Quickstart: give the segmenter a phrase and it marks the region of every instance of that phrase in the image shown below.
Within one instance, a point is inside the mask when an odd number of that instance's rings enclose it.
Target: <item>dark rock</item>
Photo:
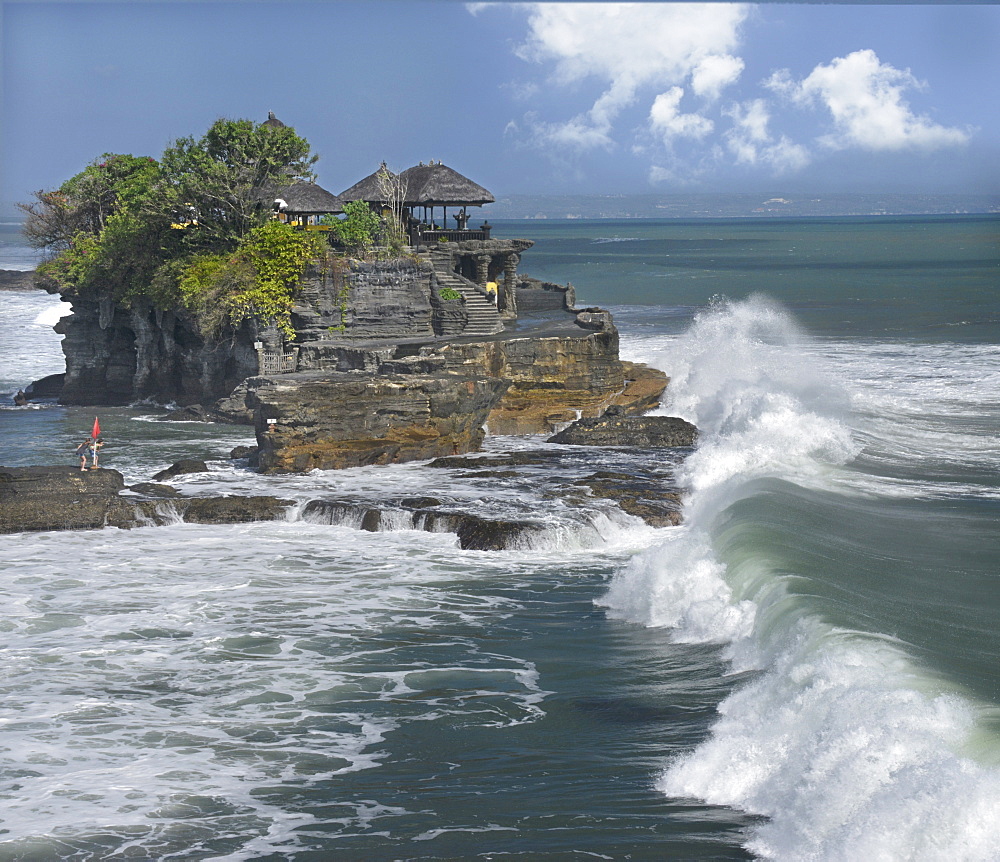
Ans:
[[[173,523],[179,518],[190,523],[213,524],[229,524],[281,519],[292,502],[272,497],[171,497],[156,484],[142,483],[129,489],[150,497],[163,499],[139,499],[119,494],[125,488],[123,477],[116,471],[107,469],[83,471],[73,467],[0,467],[0,533],[33,531],[93,529],[108,526],[127,528]]]
[[[117,471],[105,469],[82,471],[77,467],[0,467],[0,532],[85,529],[103,527],[119,514],[119,492],[124,489],[124,479]]]
[[[253,425],[253,409],[247,406],[246,400],[251,383],[256,379],[252,377],[242,381],[231,393],[213,404],[211,410],[212,415],[219,421],[243,425]]]
[[[175,498],[181,496],[180,492],[176,489],[169,485],[151,482],[143,482],[128,486],[128,490],[148,497],[159,498]]]
[[[25,271],[0,269],[0,290],[11,291],[27,291],[40,289],[34,283],[34,271]]]
[[[549,442],[562,444],[619,447],[656,448],[689,447],[696,443],[698,432],[695,426],[678,417],[637,417],[606,413],[601,417],[581,419],[550,438]]]
[[[281,520],[288,507],[292,505],[291,501],[269,496],[240,497],[235,495],[222,497],[205,497],[185,498],[173,504],[185,522],[204,524],[230,524],[251,522]]]
[[[490,520],[471,515],[463,515],[456,530],[461,548],[467,550],[503,550],[531,547],[531,537],[542,535],[544,527],[528,522]]]
[[[233,448],[229,455],[230,459],[236,460],[239,459],[247,459],[254,455],[258,452],[258,446],[250,446],[242,445]]]
[[[576,481],[574,485],[588,487],[592,496],[613,500],[623,512],[643,519],[653,527],[673,526],[682,522],[680,492],[666,486],[655,478],[611,471],[600,471],[590,476]]]
[[[437,498],[426,496],[412,497],[402,498],[398,500],[399,506],[405,509],[417,509],[430,508],[442,505],[443,501]]]
[[[332,500],[314,500],[307,503],[302,512],[303,519],[312,522],[351,527],[372,532],[412,529],[441,533],[455,533],[463,550],[500,550],[529,548],[533,538],[544,533],[544,527],[533,522],[490,519],[467,513],[422,507],[411,509],[405,505],[407,499],[398,500],[398,507],[392,502],[372,503]],[[409,498],[409,502],[417,502],[422,498]]]
[[[25,392],[31,399],[50,398],[58,398],[61,394],[63,388],[65,377],[65,373],[60,373],[47,376],[33,382],[26,387]]]
[[[205,462],[197,459],[182,459],[169,467],[155,474],[152,478],[154,482],[159,482],[180,475],[204,472],[208,472],[209,469]]]

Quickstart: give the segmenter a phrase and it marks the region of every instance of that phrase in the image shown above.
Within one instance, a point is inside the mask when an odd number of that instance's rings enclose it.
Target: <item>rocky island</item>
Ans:
[[[262,473],[290,473],[461,456],[478,451],[486,434],[554,434],[576,422],[573,444],[630,445],[630,433],[641,446],[691,446],[695,430],[630,425],[628,420],[656,407],[668,381],[662,371],[619,360],[617,331],[609,311],[577,307],[573,286],[543,282],[521,272],[522,257],[534,244],[528,239],[494,237],[489,222],[470,228],[468,209],[492,202],[490,192],[438,161],[394,173],[385,166],[336,196],[313,182],[308,144],[272,115],[265,124],[219,120],[201,140],[182,139],[157,160],[107,154],[55,191],[37,193],[37,202],[26,205],[28,238],[52,256],[37,269],[36,284],[73,305],[55,328],[64,335],[65,376],[36,382],[28,391],[44,390],[71,405],[123,405],[146,399],[178,405],[176,418],[253,424],[258,443],[248,463]],[[156,483],[125,489],[120,477],[98,493],[92,479],[7,471],[0,484],[25,507],[22,530],[47,517],[32,501],[49,485],[73,496],[82,481],[91,489],[85,514],[69,518],[80,527],[95,519],[124,526],[157,521],[155,504],[124,505],[119,496],[159,499]],[[187,504],[179,517],[277,518],[289,502],[263,498],[240,507],[216,502],[201,515]],[[670,512],[654,513],[650,523],[677,522]],[[611,497],[606,477],[588,487]]]

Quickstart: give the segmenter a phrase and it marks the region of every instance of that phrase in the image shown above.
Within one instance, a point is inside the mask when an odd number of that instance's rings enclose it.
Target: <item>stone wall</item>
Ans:
[[[516,296],[517,306],[520,315],[530,314],[536,312],[570,309],[575,305],[575,291],[572,285],[561,285],[528,277],[522,276],[518,280]]]

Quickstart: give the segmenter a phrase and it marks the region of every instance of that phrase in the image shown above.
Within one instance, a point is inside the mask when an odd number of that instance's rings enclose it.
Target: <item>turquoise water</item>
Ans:
[[[142,405],[102,412],[107,462],[135,482],[180,457],[205,455],[213,471],[180,480],[184,493],[274,493],[296,499],[433,494],[484,514],[536,518],[548,531],[533,547],[504,553],[462,552],[449,534],[365,531],[305,521],[230,527],[189,526],[1,537],[4,660],[0,688],[0,859],[143,858],[349,860],[570,859],[1000,860],[1000,636],[1000,364],[998,219],[948,218],[771,221],[499,223],[498,235],[536,238],[520,269],[539,278],[575,283],[581,303],[613,306],[626,358],[650,362],[672,375],[670,412],[697,422],[702,442],[680,467],[656,454],[570,449],[519,477],[476,477],[417,464],[265,480],[230,463],[224,452],[248,438],[247,428],[156,422],[157,407]],[[58,368],[57,303],[45,296],[0,293],[1,393]],[[672,478],[687,489],[684,526],[653,530],[599,502],[568,506],[577,476],[628,468]],[[86,408],[0,409],[0,462],[35,463],[57,459],[94,418]],[[492,438],[492,451],[552,451],[538,438]]]

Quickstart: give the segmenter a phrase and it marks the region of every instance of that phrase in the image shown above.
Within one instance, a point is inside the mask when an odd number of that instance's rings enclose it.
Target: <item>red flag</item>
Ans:
[[[97,418],[95,417],[92,433],[91,431],[91,437],[94,439],[98,438],[101,432],[100,426]]]

